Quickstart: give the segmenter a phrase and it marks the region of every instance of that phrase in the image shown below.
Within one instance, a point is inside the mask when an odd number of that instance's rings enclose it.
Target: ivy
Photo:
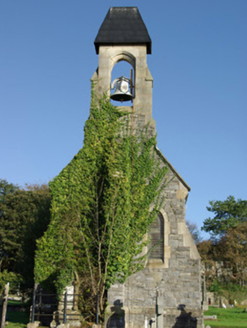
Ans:
[[[99,295],[101,314],[104,309],[104,295],[106,290],[117,281],[124,282],[128,276],[143,268],[145,264],[146,256],[139,256],[147,242],[143,237],[147,233],[149,225],[156,217],[163,200],[162,192],[164,185],[167,168],[157,155],[155,149],[157,137],[153,136],[148,125],[133,134],[129,121],[129,114],[111,105],[109,99],[105,97],[99,100],[92,97],[90,116],[85,125],[84,146],[72,160],[50,184],[52,199],[51,214],[52,218],[48,229],[44,235],[38,242],[38,249],[36,253],[35,272],[36,282],[43,284],[54,283],[59,293],[74,280],[81,282],[87,277],[90,282],[91,295]]]

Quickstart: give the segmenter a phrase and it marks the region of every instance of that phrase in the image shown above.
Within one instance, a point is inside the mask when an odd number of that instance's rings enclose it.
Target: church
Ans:
[[[164,190],[165,201],[155,222],[150,226],[149,235],[150,240],[154,245],[157,240],[162,240],[149,254],[145,268],[137,273],[129,277],[125,283],[113,285],[108,292],[108,306],[106,316],[106,326],[110,328],[150,327],[161,328],[180,328],[184,327],[197,328],[203,328],[201,261],[198,251],[185,222],[185,211],[187,198],[190,188],[172,165],[160,151],[156,148],[157,154],[169,168],[169,181]],[[99,30],[94,43],[96,52],[99,58],[98,67],[92,77],[91,81],[98,96],[107,93],[113,100],[118,101],[121,107],[125,102],[129,104],[123,108],[130,112],[135,129],[149,123],[152,133],[156,133],[155,122],[152,116],[152,99],[153,79],[147,64],[147,56],[152,54],[152,42],[147,29],[137,7],[111,7],[108,12]],[[132,69],[130,78],[122,76],[113,80],[112,73],[113,69],[121,60],[129,63]]]

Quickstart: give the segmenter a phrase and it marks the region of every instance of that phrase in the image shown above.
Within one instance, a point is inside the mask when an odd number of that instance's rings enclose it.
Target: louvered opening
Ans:
[[[161,214],[159,214],[155,221],[150,225],[149,232],[150,238],[149,249],[151,249],[149,256],[150,259],[159,259],[164,260],[164,220]]]

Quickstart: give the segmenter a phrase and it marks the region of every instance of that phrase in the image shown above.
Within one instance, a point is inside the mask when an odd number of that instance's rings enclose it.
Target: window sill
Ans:
[[[148,259],[146,266],[148,268],[164,268],[165,266],[164,262],[162,261],[164,260],[158,259]]]

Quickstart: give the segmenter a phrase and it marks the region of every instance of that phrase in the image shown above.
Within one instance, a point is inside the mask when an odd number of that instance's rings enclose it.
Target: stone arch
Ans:
[[[169,240],[170,230],[170,222],[167,214],[161,207],[160,212],[163,217],[164,221],[164,266],[167,267],[169,266],[170,252]]]
[[[163,238],[163,259],[157,259],[148,257],[147,263],[147,267],[154,268],[168,268],[169,266],[169,260],[171,256],[170,251],[169,239],[170,231],[170,223],[166,212],[162,209],[160,209],[159,214],[163,219],[163,232],[162,230]],[[144,252],[148,252],[148,247],[146,247]],[[147,234],[145,238],[148,238]],[[153,208],[149,209],[152,210],[152,209]]]
[[[119,62],[121,61],[125,61],[128,62],[133,68],[135,72],[136,66],[136,60],[135,56],[133,56],[130,52],[124,51],[122,51],[115,54],[115,55],[111,57],[111,64],[110,71],[112,72],[113,67]]]
[[[156,218],[151,224],[149,228],[149,236],[150,240],[149,245],[150,251],[149,255],[149,259],[156,260],[162,260],[164,263],[164,227],[165,229],[164,223],[164,219],[161,213],[159,213]]]
[[[127,51],[123,50],[121,50],[111,56],[110,61],[110,80],[112,84],[113,78],[113,70],[114,68],[118,63],[123,61],[129,64],[133,69],[133,73],[132,77],[133,79],[132,81],[133,85],[132,93],[135,98],[135,90],[136,72],[136,59],[134,55]],[[124,77],[128,77],[129,79],[129,75]]]

